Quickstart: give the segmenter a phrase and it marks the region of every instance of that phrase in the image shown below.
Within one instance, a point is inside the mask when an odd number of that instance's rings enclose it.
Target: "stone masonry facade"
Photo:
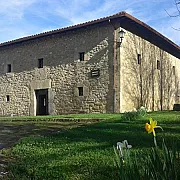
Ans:
[[[17,41],[8,42],[0,45],[0,116],[8,116],[12,115],[25,116],[31,116],[47,114],[54,115],[76,113],[106,113],[130,111],[143,105],[150,110],[159,110],[172,109],[174,104],[179,102],[178,98],[179,94],[178,89],[180,76],[176,69],[180,68],[180,64],[179,57],[173,52],[168,52],[145,38],[121,23],[120,28],[121,16],[137,21],[129,15],[120,13],[117,15],[95,21],[88,24],[71,27],[63,30],[37,35]],[[122,28],[126,33],[121,46],[117,46],[118,37],[118,33]],[[169,42],[168,42],[176,51],[180,50]],[[141,56],[141,64],[136,60]],[[157,70],[157,63],[160,63],[160,69]]]
[[[179,86],[180,74],[178,70],[180,67],[180,59],[163,50],[157,46],[147,41],[141,37],[135,35],[130,32],[126,31],[126,37],[121,48],[121,90],[121,111],[131,111],[133,106],[135,110],[142,106],[146,107],[149,111],[168,110],[172,110],[174,105],[180,103],[179,98]],[[137,61],[139,57],[139,62]]]
[[[36,115],[36,103],[35,90],[42,89],[48,89],[48,114],[57,115],[55,114],[78,113],[99,113],[112,112],[112,97],[111,93],[112,85],[112,63],[113,51],[110,40],[113,38],[113,28],[106,23],[102,23],[97,25],[61,33],[24,42],[18,44],[14,44],[0,48],[0,63],[1,61],[0,70],[1,74],[0,79],[0,116],[9,115],[13,114],[18,115]],[[91,70],[99,70],[101,74],[97,77],[91,77]],[[85,53],[84,61],[79,61],[79,55],[80,51]],[[38,68],[38,59],[43,58],[43,68]],[[78,87],[83,87],[83,96],[78,96]],[[6,73],[7,64],[11,64],[12,72]],[[9,100],[7,102],[7,96],[9,96]]]

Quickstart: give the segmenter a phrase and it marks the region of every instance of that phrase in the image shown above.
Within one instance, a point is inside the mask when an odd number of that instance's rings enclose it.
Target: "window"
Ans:
[[[79,96],[83,96],[83,87],[78,87],[79,95]]]
[[[175,75],[175,66],[173,66],[173,75]]]
[[[12,71],[11,64],[7,64],[7,73],[11,72]]]
[[[10,100],[10,96],[8,94],[6,97],[6,102],[9,102]]]
[[[137,63],[140,64],[141,64],[141,54],[138,54],[137,57]]]
[[[79,57],[80,61],[84,61],[84,57],[85,53],[84,52],[80,52],[79,55]]]
[[[43,58],[39,58],[41,59],[38,59],[38,68],[43,68]]]
[[[160,62],[161,61],[157,60],[157,69],[160,70]]]

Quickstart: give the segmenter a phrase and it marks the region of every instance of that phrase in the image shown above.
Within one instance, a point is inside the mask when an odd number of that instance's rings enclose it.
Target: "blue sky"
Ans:
[[[149,25],[167,37],[174,42],[180,45],[180,31],[174,30],[174,28],[180,28],[180,18],[178,17],[175,18],[169,17],[166,11],[170,14],[173,15],[177,14],[174,0],[108,0],[0,0],[0,43],[30,35],[31,35],[51,30],[73,25],[91,20],[96,19],[114,14],[121,11],[125,11],[130,14]]]

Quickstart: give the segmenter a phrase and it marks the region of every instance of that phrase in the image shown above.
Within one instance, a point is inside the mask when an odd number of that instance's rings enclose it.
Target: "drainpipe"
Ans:
[[[121,77],[122,79],[121,70],[122,72],[121,65],[121,45],[120,43],[119,50],[119,63],[118,64],[119,68],[118,66],[119,70],[119,114],[121,111],[121,106],[122,94],[121,89],[122,91],[121,82]]]
[[[162,53],[162,57],[160,63],[160,100],[161,112],[163,109],[163,68],[162,64],[163,60],[163,51]]]
[[[114,100],[114,105],[113,112],[116,113],[116,96],[117,92],[116,77],[116,72],[117,66],[116,68],[117,61],[116,63],[117,57],[117,51],[116,44],[117,46],[116,42],[116,38],[117,34],[115,29],[114,31],[114,55],[113,62],[114,66],[112,67],[114,67],[113,71],[114,75],[113,85],[113,89],[114,95],[113,94]]]
[[[112,24],[111,19],[109,19],[109,22],[112,26],[114,30],[114,39],[113,43],[114,43],[113,45],[114,49],[113,64],[113,112],[116,113],[116,97],[117,91],[116,86],[117,88],[116,81],[116,67],[117,69],[116,65],[117,53],[116,44],[117,46],[116,40],[117,34],[115,26]]]

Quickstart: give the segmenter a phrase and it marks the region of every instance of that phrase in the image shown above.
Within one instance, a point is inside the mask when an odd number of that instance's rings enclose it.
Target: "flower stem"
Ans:
[[[155,135],[154,137],[154,141],[155,147],[157,147],[157,143]]]
[[[157,126],[158,129],[159,127],[162,131],[163,135],[162,139],[164,143],[165,141],[165,134],[163,128],[161,126]]]

